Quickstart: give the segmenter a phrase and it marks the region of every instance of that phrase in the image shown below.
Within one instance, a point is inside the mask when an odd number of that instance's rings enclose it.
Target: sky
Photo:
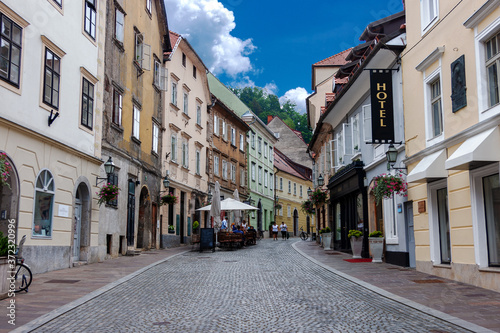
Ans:
[[[265,87],[269,93],[277,95],[283,104],[287,99],[297,104],[296,110],[305,113],[305,98],[312,93],[311,78],[311,66],[315,63],[356,45],[360,44],[359,37],[369,23],[404,10],[402,0],[353,0],[349,1],[331,0],[327,1],[281,0],[165,0],[169,29],[180,34],[188,40],[209,70],[227,86],[234,87]]]

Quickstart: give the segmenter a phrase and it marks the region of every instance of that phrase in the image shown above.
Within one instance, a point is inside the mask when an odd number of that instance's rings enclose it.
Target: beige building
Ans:
[[[484,0],[458,1],[423,0],[406,2],[407,22],[407,46],[402,55],[405,116],[405,135],[409,186],[408,199],[413,201],[414,229],[416,249],[416,267],[420,271],[499,291],[500,287],[500,189],[499,181],[500,141],[500,102],[499,79],[500,5],[498,1]]]
[[[178,244],[188,243],[191,235],[193,222],[197,220],[202,227],[208,215],[195,211],[206,203],[208,191],[208,174],[207,161],[209,156],[211,139],[209,132],[209,123],[208,112],[212,104],[208,88],[207,73],[206,67],[186,39],[170,30],[169,34],[172,47],[172,51],[167,54],[165,66],[168,71],[165,98],[166,103],[164,115],[165,131],[163,137],[163,167],[170,180],[170,187],[168,191],[174,194],[178,199],[177,203],[161,207],[161,214],[167,217],[168,223],[163,223],[164,246],[172,246]],[[175,226],[175,235],[167,234],[167,226]]]

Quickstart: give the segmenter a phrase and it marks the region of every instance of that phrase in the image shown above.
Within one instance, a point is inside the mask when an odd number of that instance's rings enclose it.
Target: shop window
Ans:
[[[54,200],[55,188],[53,176],[49,170],[44,169],[39,174],[36,180],[34,210],[33,214],[34,216],[32,235],[36,237],[52,237],[52,220]]]

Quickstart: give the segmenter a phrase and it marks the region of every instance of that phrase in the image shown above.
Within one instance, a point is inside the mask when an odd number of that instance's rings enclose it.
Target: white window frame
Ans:
[[[256,142],[255,137],[255,133],[252,132],[251,135],[251,148],[254,149],[255,149],[255,140]]]
[[[261,186],[262,183],[262,179],[263,169],[260,165],[258,168],[258,182]]]
[[[257,140],[257,145],[258,153],[261,154],[262,154],[262,138],[259,136]]]
[[[177,136],[176,134],[172,134],[171,137],[171,142],[170,146],[171,150],[171,161],[176,162],[177,162]]]
[[[256,177],[256,164],[253,162],[251,162],[251,177],[252,181],[254,181],[255,183]]]
[[[299,195],[302,199],[303,195],[303,187],[301,184],[299,187]]]
[[[241,187],[245,187],[246,184],[245,179],[245,170],[244,168],[240,166],[240,185]]]
[[[445,125],[444,118],[444,111],[446,107],[445,102],[445,98],[443,98],[443,82],[441,72],[441,65],[430,74],[425,76],[424,83],[424,97],[425,105],[424,103],[425,112],[426,146],[428,147],[433,145],[444,140]],[[441,102],[441,112],[443,127],[442,133],[440,135],[436,136],[433,135],[433,122],[432,111],[431,98],[432,94],[431,89],[431,84],[439,79],[440,80]]]
[[[223,139],[227,141],[227,127],[225,119],[222,119],[222,135]]]
[[[268,143],[264,141],[264,158],[267,158],[268,156]]]
[[[287,217],[291,217],[291,206],[289,205],[287,205]]]
[[[363,141],[369,143],[373,141],[372,131],[371,114],[371,104],[367,104],[369,105],[363,105],[362,107],[363,121]]]
[[[236,129],[232,127],[231,128],[231,144],[234,146],[236,146]]]
[[[201,105],[202,104],[198,103],[196,105],[196,125],[197,123],[200,127],[201,125],[202,120],[201,117],[202,119],[201,109]]]
[[[121,126],[122,117],[123,99],[123,95],[121,91],[115,88],[113,88],[113,104],[112,119],[112,123],[117,124],[115,125]],[[118,120],[117,118],[116,120],[114,116],[116,113]],[[117,122],[114,121],[117,120]]]
[[[352,131],[352,145],[353,153],[355,154],[361,151],[360,138],[360,129],[359,112],[351,117],[351,121],[352,125],[351,127]]]
[[[273,148],[270,144],[269,147],[269,158],[270,162],[273,162],[274,159]]]
[[[294,181],[293,186],[293,195],[297,195],[297,185]]]
[[[35,191],[33,203],[33,219],[31,233],[33,238],[46,238],[51,239],[53,234],[54,220],[54,202],[56,186],[55,185],[55,180],[50,170],[43,168],[39,173],[36,178],[35,183]],[[41,210],[39,206],[37,210],[37,205],[39,204],[38,195],[48,197],[48,195],[51,195],[50,202],[50,206],[48,219],[43,219],[42,215],[39,217],[41,223],[43,220],[49,221],[48,228],[49,226],[49,235],[43,235],[43,233],[35,234],[35,221]],[[40,180],[42,187],[38,186]],[[39,225],[43,225],[42,223]]]
[[[159,127],[154,121],[152,125],[153,129],[152,142],[152,149],[154,153],[158,154],[159,136]]]
[[[421,20],[421,34],[424,35],[434,24],[438,22],[439,18],[439,0],[420,0]],[[435,13],[431,13],[429,10],[432,4]]]
[[[220,117],[219,119],[218,115],[214,115],[214,134],[217,136],[221,135],[219,134],[220,130],[219,121]]]
[[[152,0],[146,0],[146,8],[149,14],[152,14]]]
[[[231,179],[232,183],[236,183],[236,175],[237,169],[235,164],[233,163],[231,163]]]
[[[291,194],[291,182],[292,181],[288,180],[288,193]]]
[[[267,189],[268,185],[268,171],[266,170],[264,170],[264,187],[266,187]]]
[[[140,140],[140,110],[135,104],[133,107],[133,129],[132,134],[136,139]]]
[[[220,161],[219,156],[214,156],[214,175],[219,176],[220,174],[220,170],[219,172],[220,167],[219,162]]]
[[[222,162],[222,178],[225,180],[227,180],[228,176],[227,171],[228,173],[227,166],[227,161],[223,159]]]
[[[189,141],[185,139],[184,139],[182,143],[182,166],[185,168],[189,168]]]
[[[124,42],[124,23],[125,15],[120,9],[116,8],[115,9],[115,27],[114,38],[118,41],[122,43]]]
[[[242,134],[240,134],[240,148],[239,146],[240,151],[244,152],[244,135]]]
[[[428,184],[428,206],[429,226],[430,246],[430,250],[431,262],[435,265],[439,265],[442,263],[441,259],[440,238],[439,223],[439,219],[437,205],[437,190],[448,187],[447,182],[447,178],[442,180],[433,182]],[[448,217],[449,215],[449,203],[448,205]],[[453,253],[452,255],[452,261],[453,259]]]
[[[196,149],[195,155],[196,163],[196,169],[195,171],[197,175],[201,175],[201,153],[199,149]]]
[[[183,90],[183,111],[185,115],[189,115],[189,93],[185,90]]]
[[[178,83],[177,80],[172,79],[171,82],[171,104],[174,104],[172,105],[177,106],[177,87]]]

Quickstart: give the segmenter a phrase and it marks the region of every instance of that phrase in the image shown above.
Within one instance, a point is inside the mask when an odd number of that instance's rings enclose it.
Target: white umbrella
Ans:
[[[220,211],[225,211],[246,210],[258,210],[258,208],[233,199],[231,198],[227,198],[220,202],[219,220],[220,222]],[[214,200],[212,200],[213,204],[197,209],[199,211],[209,211],[213,212],[211,206],[214,205]]]
[[[209,209],[204,209],[205,210],[209,210],[211,215],[214,219],[214,226],[216,229],[220,228],[221,220],[220,216],[221,214],[221,209],[220,190],[220,186],[218,181],[215,182],[215,183],[213,196],[211,205],[204,207]],[[198,210],[202,210],[203,209],[198,209]]]
[[[234,216],[235,222],[238,226],[240,224],[241,220],[241,215],[242,215],[240,210],[236,210],[235,212],[234,210]],[[239,194],[237,189],[236,188],[233,194],[234,200],[235,200],[239,202]]]

